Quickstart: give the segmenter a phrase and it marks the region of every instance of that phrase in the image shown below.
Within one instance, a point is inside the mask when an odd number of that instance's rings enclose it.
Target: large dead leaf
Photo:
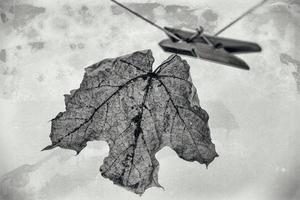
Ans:
[[[208,114],[199,106],[199,102],[195,88],[192,83],[187,62],[176,55],[171,56],[153,72],[152,67],[154,59],[150,50],[112,59],[106,59],[87,68],[82,82],[79,89],[72,91],[70,95],[65,95],[66,111],[58,114],[52,121],[50,138],[53,143],[44,149],[51,149],[58,146],[63,148],[75,150],[78,154],[86,146],[88,141],[97,140],[105,140],[109,145],[109,154],[100,168],[101,174],[115,183],[124,187],[138,194],[142,194],[146,189],[152,186],[160,186],[158,182],[158,172],[159,164],[154,155],[166,145],[175,150],[179,157],[188,161],[196,161],[208,165],[217,155],[214,145],[211,141],[210,132],[208,125]]]

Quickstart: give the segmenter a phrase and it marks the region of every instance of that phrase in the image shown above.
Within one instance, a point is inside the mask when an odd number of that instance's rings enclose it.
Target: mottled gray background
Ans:
[[[39,151],[49,143],[50,120],[59,112],[64,110],[63,94],[78,87],[83,75],[85,67],[104,58],[117,56],[144,49],[153,49],[156,66],[170,55],[161,50],[157,44],[160,40],[166,37],[163,33],[115,6],[109,0],[50,0],[1,0],[0,7],[0,130],[0,200],[46,200],[147,199],[198,199],[215,200],[224,199],[237,200],[300,199],[299,167],[300,101],[300,55],[296,48],[300,47],[300,2],[296,0],[272,0],[237,24],[222,34],[230,37],[258,42],[263,48],[263,52],[259,54],[238,55],[251,66],[251,71],[243,71],[196,59],[186,58],[190,65],[193,80],[198,90],[201,105],[210,115],[210,123],[212,137],[220,156],[207,169],[197,163],[186,162],[178,158],[171,149],[167,148],[156,154],[160,163],[159,180],[166,190],[151,188],[141,197],[127,191],[101,176],[98,171],[103,159],[107,155],[108,147],[104,142],[92,142],[77,156],[71,151],[58,149],[46,152]],[[200,25],[205,26],[207,31],[213,33],[228,23],[237,16],[259,1],[231,0],[203,0],[199,1],[163,0],[134,1],[122,0],[132,8],[159,24],[184,28],[193,29]]]

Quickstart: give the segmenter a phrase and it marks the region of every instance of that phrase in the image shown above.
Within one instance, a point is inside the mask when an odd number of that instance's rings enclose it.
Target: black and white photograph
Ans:
[[[300,48],[300,0],[72,0],[0,0],[0,200],[215,200],[300,200],[300,192],[300,121],[300,55],[297,49]]]

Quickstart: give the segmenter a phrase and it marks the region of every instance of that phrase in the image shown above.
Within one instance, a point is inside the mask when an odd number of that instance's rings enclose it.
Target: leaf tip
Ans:
[[[75,156],[79,155],[81,151],[82,150],[78,150],[77,149],[76,154]]]
[[[153,56],[151,49],[146,49],[141,51],[139,51],[150,56]]]
[[[205,163],[206,169],[208,169],[209,163]]]
[[[164,192],[165,190],[165,188],[159,184],[158,187],[162,189]]]
[[[206,167],[207,170],[209,165],[215,158],[219,157],[219,156],[216,152],[215,154],[215,155],[212,160],[204,163]]]
[[[47,146],[40,151],[43,151],[50,150],[58,146],[56,145],[54,145],[52,144]]]

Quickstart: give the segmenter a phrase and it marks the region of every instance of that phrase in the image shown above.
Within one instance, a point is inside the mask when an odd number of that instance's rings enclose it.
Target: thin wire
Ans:
[[[128,8],[122,4],[114,0],[110,0],[113,2],[123,8],[135,15],[139,17],[147,22],[152,25],[166,33],[168,35],[180,41],[181,39],[177,36],[171,32],[166,30],[167,29],[165,29],[158,25],[146,18],[142,16],[136,12]]]
[[[261,6],[269,0],[263,0],[263,1],[256,5],[251,8],[240,16],[226,26],[220,30],[216,33],[215,32],[215,36],[217,36],[223,32],[231,26],[240,20],[245,16],[249,14],[255,10],[259,7]]]

